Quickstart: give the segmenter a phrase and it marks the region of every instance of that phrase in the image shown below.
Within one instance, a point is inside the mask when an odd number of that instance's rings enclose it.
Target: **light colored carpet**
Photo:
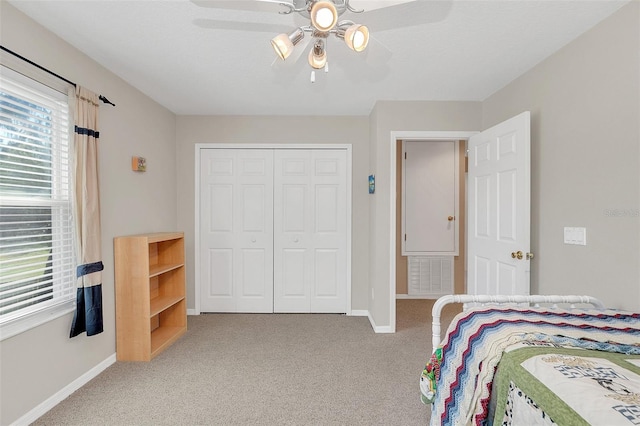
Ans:
[[[431,351],[430,313],[433,301],[419,300],[398,300],[397,334],[374,334],[367,318],[338,315],[288,314],[211,314],[188,317],[188,333],[150,363],[118,362],[36,421],[34,425],[424,425],[428,423],[430,409],[419,402],[419,375]],[[452,306],[443,314],[443,324],[447,324],[459,308]]]

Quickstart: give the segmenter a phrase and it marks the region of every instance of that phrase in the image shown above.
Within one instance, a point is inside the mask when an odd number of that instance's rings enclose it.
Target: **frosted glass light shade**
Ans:
[[[323,68],[326,64],[327,59],[325,50],[323,50],[319,53],[314,52],[314,49],[311,49],[310,53],[309,51],[308,61],[311,67],[315,69],[319,69]]]
[[[292,52],[295,46],[302,40],[304,36],[304,32],[299,28],[297,28],[289,34],[280,34],[271,40],[271,44],[275,51],[281,59],[285,60]]]
[[[326,32],[332,29],[337,24],[338,16],[337,10],[334,3],[332,1],[322,0],[313,4],[310,15],[312,25],[319,31]]]
[[[348,27],[345,31],[344,38],[345,42],[349,48],[357,52],[363,51],[367,46],[369,39],[369,31],[367,27],[363,25],[355,24]]]
[[[290,55],[293,50],[294,46],[293,44],[287,35],[283,33],[271,39],[271,44],[274,50],[279,57],[284,60]]]

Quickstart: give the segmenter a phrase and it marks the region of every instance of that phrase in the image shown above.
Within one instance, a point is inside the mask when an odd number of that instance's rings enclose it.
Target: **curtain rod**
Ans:
[[[56,77],[61,80],[75,87],[77,87],[76,83],[73,82],[46,68],[5,47],[0,44],[0,49],[28,63],[51,75]],[[115,104],[111,102],[105,97],[103,95],[99,95],[99,100],[105,103],[110,105],[115,106]]]

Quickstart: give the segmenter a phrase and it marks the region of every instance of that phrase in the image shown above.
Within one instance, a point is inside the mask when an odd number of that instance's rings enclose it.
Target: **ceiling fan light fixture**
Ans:
[[[308,61],[311,67],[315,69],[321,69],[325,66],[327,62],[327,58],[323,40],[319,39],[315,41],[315,42],[312,48],[309,53]]]
[[[353,50],[357,52],[361,52],[367,47],[369,39],[369,32],[368,28],[364,25],[357,24],[353,24],[346,29],[344,35],[344,40],[348,47]]]
[[[271,44],[273,48],[276,53],[282,60],[286,60],[287,58],[292,52],[294,48],[304,37],[304,32],[299,28],[297,28],[288,34],[283,33],[278,35],[271,40]]]
[[[326,32],[332,29],[337,24],[338,14],[335,4],[331,1],[327,0],[320,0],[313,3],[310,12],[310,17],[313,27],[322,32]]]

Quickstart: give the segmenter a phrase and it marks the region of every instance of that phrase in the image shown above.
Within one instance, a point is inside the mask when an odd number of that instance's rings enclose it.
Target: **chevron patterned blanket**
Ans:
[[[421,379],[422,402],[433,402],[431,425],[482,425],[486,423],[493,375],[503,353],[511,346],[520,345],[524,342],[544,342],[556,345],[629,354],[640,355],[640,314],[610,310],[565,310],[553,308],[521,308],[492,306],[474,309],[460,313],[454,319],[448,329],[439,351],[435,352],[423,372]]]

